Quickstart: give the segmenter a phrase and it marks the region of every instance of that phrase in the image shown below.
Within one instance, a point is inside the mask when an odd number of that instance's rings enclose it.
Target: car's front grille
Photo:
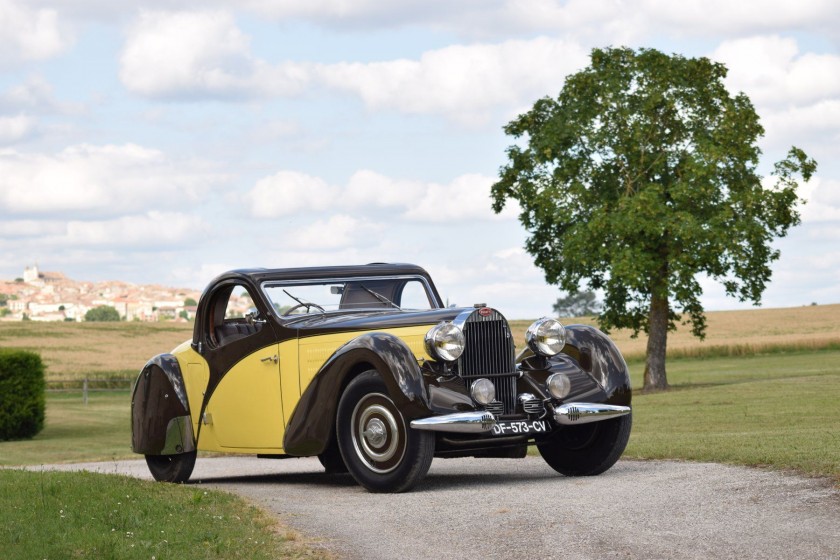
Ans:
[[[504,404],[504,414],[514,413],[516,409],[516,396],[515,352],[513,340],[508,323],[502,315],[493,309],[484,316],[477,309],[468,317],[463,326],[465,341],[465,350],[458,362],[458,371],[468,385],[473,378],[486,377],[492,380],[496,389],[496,400]]]

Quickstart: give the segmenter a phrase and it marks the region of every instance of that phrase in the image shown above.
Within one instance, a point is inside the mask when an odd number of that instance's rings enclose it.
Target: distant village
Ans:
[[[10,280],[0,280],[0,321],[84,321],[87,311],[102,306],[113,307],[124,321],[188,321],[194,317],[197,302],[200,295],[199,291],[172,288],[155,285],[139,285],[118,281],[91,282],[70,280],[63,273],[40,271],[37,265],[24,267],[23,276]]]

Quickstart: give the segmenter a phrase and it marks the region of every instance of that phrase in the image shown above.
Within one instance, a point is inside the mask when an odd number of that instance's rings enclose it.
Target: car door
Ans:
[[[237,451],[276,452],[282,449],[284,426],[278,343],[271,323],[265,319],[265,311],[245,285],[234,283],[217,287],[212,297],[209,316],[204,321],[206,348],[203,352],[208,364],[210,380],[205,398],[205,407],[202,415],[199,440],[206,439],[202,448]]]

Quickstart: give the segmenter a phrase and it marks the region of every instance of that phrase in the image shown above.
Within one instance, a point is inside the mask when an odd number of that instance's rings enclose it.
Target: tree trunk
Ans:
[[[647,348],[643,391],[668,389],[665,364],[667,343],[669,308],[667,296],[664,297],[653,295],[651,301],[648,330],[649,334]]]

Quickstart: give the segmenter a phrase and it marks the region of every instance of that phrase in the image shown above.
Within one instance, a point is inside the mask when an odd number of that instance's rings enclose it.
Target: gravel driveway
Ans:
[[[377,559],[628,558],[752,558],[840,559],[840,493],[822,481],[752,469],[700,463],[621,461],[604,475],[591,478],[566,478],[556,474],[537,457],[520,460],[436,459],[423,485],[412,493],[396,495],[373,495],[358,487],[348,475],[325,475],[316,459],[269,460],[227,457],[199,458],[192,478],[199,483],[237,493],[278,514],[281,520],[346,559]],[[83,469],[151,478],[142,460],[49,467],[64,470]]]

